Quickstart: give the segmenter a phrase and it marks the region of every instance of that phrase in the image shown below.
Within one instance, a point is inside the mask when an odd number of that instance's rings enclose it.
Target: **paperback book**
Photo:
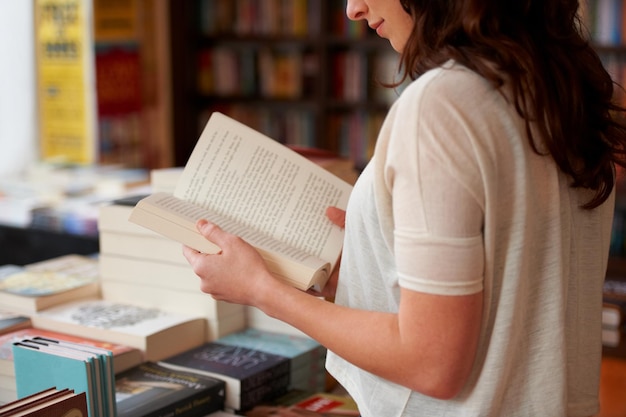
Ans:
[[[262,402],[284,394],[287,390],[289,382],[289,360],[284,357],[257,350],[236,346],[225,345],[213,342],[209,342],[177,355],[165,359],[159,363],[168,368],[199,373],[224,380],[226,384],[226,390],[225,407],[238,412],[245,411]]]
[[[198,417],[205,416],[211,412],[223,409],[225,398],[225,382],[219,379],[196,373],[170,369],[153,362],[145,362],[117,376],[116,385],[117,417],[164,417],[168,416],[187,417]]]
[[[326,349],[316,341],[309,337],[275,332],[252,328],[248,328],[242,331],[229,334],[216,340],[218,343],[249,348],[285,357],[290,361],[290,380],[289,389],[296,389],[316,392],[324,389],[326,377],[325,363]]]
[[[332,224],[325,214],[326,208],[330,206],[345,208],[352,189],[351,185],[293,150],[233,119],[218,112],[213,112],[181,175],[173,194],[157,192],[139,201],[132,211],[128,220],[205,253],[217,253],[220,249],[196,231],[196,221],[203,218],[217,224],[225,230],[240,236],[253,245],[264,258],[270,271],[280,279],[300,289],[323,288],[339,258],[343,242],[343,229]]]
[[[5,310],[0,310],[0,335],[12,332],[18,330],[31,327],[32,324],[29,316],[21,313],[13,312]]]
[[[50,307],[73,300],[99,296],[98,263],[96,259],[85,256],[71,254],[23,266],[11,265],[0,266],[0,305],[5,309],[29,315]]]
[[[26,397],[51,387],[67,388],[86,395],[88,417],[107,417],[116,415],[113,368],[110,352],[82,348],[78,346],[40,342],[27,339],[14,343],[13,350],[18,398]]]
[[[74,390],[66,389],[59,389],[52,387],[0,406],[0,416],[5,417],[87,417],[88,413],[86,393],[75,393]]]
[[[125,370],[133,367],[143,362],[143,352],[136,348],[129,346],[110,342],[91,339],[78,335],[74,335],[48,330],[32,328],[32,327],[0,335],[0,375],[15,376],[12,350],[13,343],[18,342],[24,339],[32,339],[43,338],[71,342],[105,349],[111,352],[113,356],[114,372],[119,373]]]
[[[81,300],[44,310],[31,317],[34,327],[130,346],[141,350],[145,356],[145,360],[159,360],[200,345],[206,341],[207,321],[204,317],[179,314],[157,308],[149,308],[127,303],[121,303],[108,300]]]

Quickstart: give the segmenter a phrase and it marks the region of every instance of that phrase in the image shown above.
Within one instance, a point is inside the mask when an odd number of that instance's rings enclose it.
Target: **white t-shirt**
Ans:
[[[449,63],[442,68],[432,70],[408,86],[390,110],[379,135],[375,155],[354,188],[347,212],[346,236],[336,303],[356,308],[397,313],[401,287],[422,292],[449,295],[484,292],[484,312],[478,353],[468,385],[456,399],[444,401],[427,397],[363,371],[330,352],[327,361],[327,369],[354,396],[364,417],[427,416],[535,417],[590,416],[598,411],[599,368],[601,357],[601,309],[602,285],[607,263],[613,212],[613,197],[592,212],[579,207],[589,199],[589,191],[573,189],[550,157],[537,155],[528,144],[524,124],[511,103],[482,78],[462,66]]]

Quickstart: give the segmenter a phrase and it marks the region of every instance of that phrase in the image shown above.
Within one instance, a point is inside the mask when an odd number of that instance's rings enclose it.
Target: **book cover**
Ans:
[[[176,369],[197,372],[217,378],[222,379],[226,382],[226,393],[225,406],[234,410],[244,411],[261,402],[283,394],[287,389],[289,382],[290,363],[287,358],[269,353],[237,346],[225,345],[213,342],[209,342],[195,348],[174,356],[165,359],[159,363],[164,366]]]
[[[295,409],[305,410],[327,416],[360,416],[360,414],[356,403],[351,397],[322,392],[314,394],[307,398],[297,403],[292,407]]]
[[[290,359],[292,369],[308,366],[313,363],[317,364],[320,360],[324,360],[326,356],[326,349],[320,344],[310,337],[276,332],[253,328],[247,328],[242,331],[230,334],[222,337],[215,341],[218,343],[249,348],[266,352],[276,355],[283,356]]]
[[[170,369],[153,362],[145,362],[117,376],[116,387],[117,417],[163,417],[167,416],[188,417],[204,416],[214,411],[223,409],[225,398],[225,381],[196,373]]]
[[[13,416],[17,417],[21,416],[36,417],[88,417],[88,411],[87,398],[85,393],[76,393],[72,390],[66,389],[59,390],[55,388],[51,388],[12,402],[0,407],[0,416],[6,417]]]
[[[97,260],[86,256],[70,254],[48,260],[27,265],[23,267],[14,265],[6,265],[0,266],[0,304],[6,309],[26,314],[30,314],[72,300],[99,296],[98,269]]]
[[[105,348],[79,343],[46,337],[37,336],[31,339],[25,340],[45,349],[59,354],[65,354],[89,357],[93,360],[96,379],[96,385],[98,393],[98,401],[103,415],[110,416],[116,415],[115,391],[115,378],[114,359],[113,352]]]
[[[203,317],[179,314],[157,308],[148,308],[127,303],[121,303],[108,300],[79,300],[41,311],[31,317],[34,327],[49,330],[130,346],[142,350],[146,360],[159,360],[200,345],[206,341],[207,327],[207,320]]]
[[[90,346],[102,348],[112,352],[113,358],[114,372],[118,373],[142,363],[144,360],[142,351],[136,348],[126,345],[91,339],[78,335],[74,335],[31,327],[0,335],[0,375],[15,376],[12,350],[13,343],[18,342],[24,339],[31,339],[39,337],[83,344]]]
[[[59,390],[54,387],[50,387],[50,388],[42,390],[36,393],[17,399],[8,402],[0,405],[0,416],[10,412],[14,412],[23,407],[31,405],[63,394],[70,391],[67,389]]]
[[[18,398],[24,397],[52,387],[67,388],[79,393],[86,393],[89,417],[97,417],[101,415],[97,410],[97,398],[98,394],[95,384],[95,379],[93,363],[86,358],[79,358],[75,356],[66,356],[57,354],[23,342],[13,344],[13,351],[16,379],[17,392]]]
[[[325,365],[326,349],[311,337],[269,331],[255,328],[248,328],[238,332],[232,333],[216,340],[217,343],[244,347],[262,351],[288,358],[290,362],[290,380],[289,389],[300,389],[315,392],[323,389],[325,385],[326,375]]]
[[[219,112],[214,112],[209,119],[183,171],[173,194],[163,192],[155,193],[139,201],[132,211],[128,220],[206,253],[216,253],[218,248],[199,234],[194,225],[201,217],[214,222],[227,231],[240,236],[253,245],[264,258],[271,272],[278,278],[300,289],[322,288],[339,258],[343,242],[343,230],[331,223],[324,213],[328,206],[346,207],[352,186],[302,155],[253,129]]]

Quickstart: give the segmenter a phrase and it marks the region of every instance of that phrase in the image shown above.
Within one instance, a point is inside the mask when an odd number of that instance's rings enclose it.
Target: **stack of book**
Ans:
[[[29,327],[24,329],[14,330],[0,335],[0,404],[17,400],[18,397],[17,392],[15,368],[12,348],[13,344],[25,339],[35,339],[40,338],[51,339],[83,344],[88,346],[106,349],[112,352],[113,356],[114,373],[119,373],[138,365],[144,361],[143,351],[125,345],[106,342],[98,341],[80,336],[74,336],[64,333],[33,328]]]
[[[99,274],[99,266],[96,258],[74,254],[70,254],[23,266],[13,265],[6,265],[0,266],[0,305],[11,312],[32,315],[44,309],[65,303],[71,300],[90,298],[96,298],[100,297]]]
[[[324,391],[326,387],[326,373],[325,369],[326,349],[320,344],[309,337],[269,331],[253,328],[249,328],[239,332],[233,333],[216,340],[216,343],[253,349],[284,357],[290,361],[290,379],[288,389],[312,392]]]
[[[288,390],[290,381],[290,360],[283,356],[276,355],[259,350],[213,342],[207,342],[206,344],[160,361],[159,364],[171,369],[198,373],[219,379],[226,383],[225,410],[235,413],[245,412],[259,404],[285,394]]]
[[[13,353],[18,398],[23,398],[38,393],[51,387],[56,387],[86,394],[87,413],[88,417],[108,417],[116,415],[115,385],[115,378],[112,352],[108,350],[81,344],[52,339],[33,338],[14,343],[12,347]]]
[[[176,313],[197,315],[207,318],[207,341],[245,328],[246,324],[245,308],[239,305],[218,301],[200,291],[200,281],[183,256],[181,244],[127,221],[135,203],[144,196],[138,196],[114,201],[101,207],[99,215],[100,269],[102,299],[135,304],[146,307],[155,307]]]

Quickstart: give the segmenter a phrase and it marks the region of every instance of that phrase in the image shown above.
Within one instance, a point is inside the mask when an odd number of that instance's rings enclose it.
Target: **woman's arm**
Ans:
[[[337,354],[360,368],[424,394],[439,398],[452,398],[461,390],[468,378],[477,348],[482,312],[482,293],[462,296],[444,296],[427,294],[402,289],[399,314],[357,310],[337,305],[312,296],[277,280],[269,272],[257,251],[241,239],[223,231],[219,227],[202,220],[198,225],[200,233],[223,249],[216,255],[201,254],[188,247],[184,247],[184,254],[195,272],[201,279],[201,290],[217,299],[257,307],[270,316],[283,321],[301,330]]]

